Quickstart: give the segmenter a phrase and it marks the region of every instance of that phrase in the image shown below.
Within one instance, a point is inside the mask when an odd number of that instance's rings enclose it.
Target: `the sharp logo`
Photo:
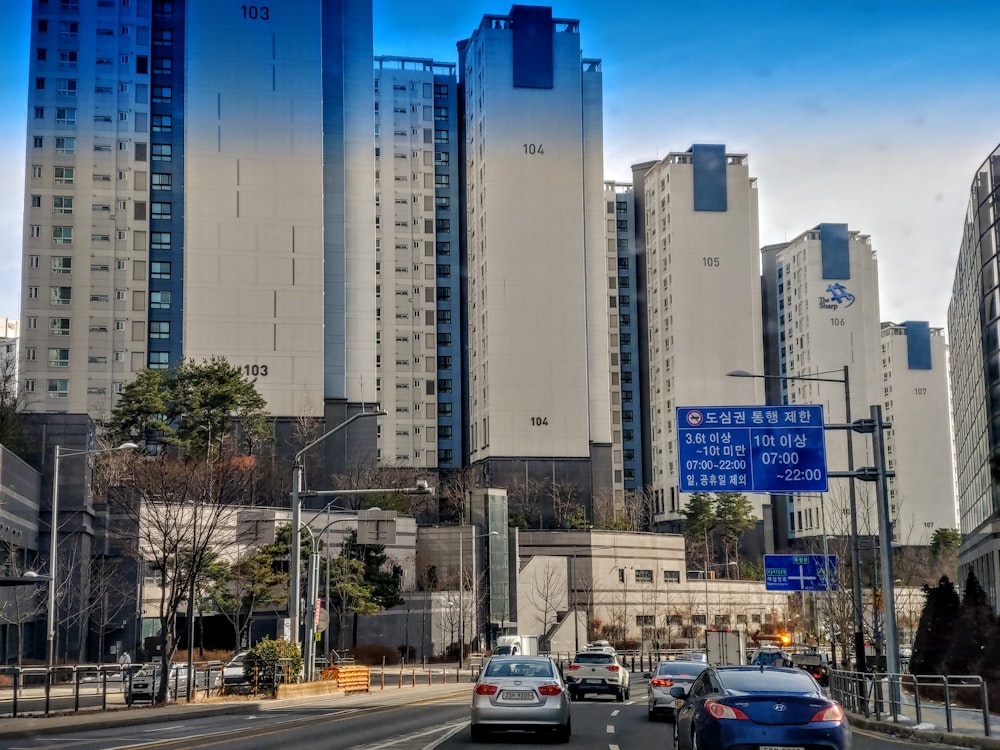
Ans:
[[[819,304],[820,309],[833,309],[837,310],[849,307],[855,302],[855,295],[851,294],[842,283],[830,283],[826,290],[828,296],[821,296]]]

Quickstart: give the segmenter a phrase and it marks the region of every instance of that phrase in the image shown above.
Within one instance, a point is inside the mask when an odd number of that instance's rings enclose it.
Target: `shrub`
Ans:
[[[411,645],[401,645],[396,648],[401,657],[409,663],[415,661],[416,655],[416,648]]]
[[[266,638],[249,650],[244,662],[244,675],[253,680],[256,672],[256,681],[259,686],[269,686],[284,682],[294,683],[299,681],[303,663],[301,653],[297,645],[284,640],[273,640]]]

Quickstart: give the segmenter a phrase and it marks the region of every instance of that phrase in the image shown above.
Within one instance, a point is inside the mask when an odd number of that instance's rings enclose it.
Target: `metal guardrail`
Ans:
[[[937,718],[936,713],[943,712],[947,733],[956,731],[956,712],[976,713],[984,736],[991,736],[991,718],[987,685],[979,675],[920,675],[879,672],[857,672],[833,670],[830,677],[830,694],[852,713],[879,720],[890,718],[897,723],[911,711],[916,724],[923,724],[929,718]]]
[[[87,664],[83,665],[60,665],[50,668],[42,666],[0,666],[0,717],[14,717],[28,715],[48,715],[54,712],[78,712],[84,708],[107,709],[109,698],[128,706],[134,676],[144,664],[135,664],[124,666],[117,664]],[[204,662],[195,665],[191,699],[221,695],[223,663],[219,662]],[[173,694],[187,698],[187,672],[179,672],[171,677]]]

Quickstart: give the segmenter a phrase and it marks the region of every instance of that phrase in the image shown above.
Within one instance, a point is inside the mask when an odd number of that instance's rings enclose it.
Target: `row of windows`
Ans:
[[[59,286],[50,288],[50,296],[49,300],[51,305],[72,305],[72,287]],[[172,298],[170,291],[149,291],[149,309],[170,309]],[[39,299],[39,286],[27,286],[27,299]],[[109,296],[105,294],[90,294],[90,302],[108,302]],[[115,290],[115,297],[116,301],[124,301],[126,297],[126,290]],[[157,278],[170,278],[166,276]],[[166,272],[169,274],[169,267]]]

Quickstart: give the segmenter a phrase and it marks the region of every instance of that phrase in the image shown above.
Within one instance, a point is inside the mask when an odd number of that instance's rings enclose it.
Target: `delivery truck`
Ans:
[[[502,635],[497,638],[497,643],[492,651],[492,655],[496,656],[503,655],[538,655],[538,636],[511,635]]]
[[[747,663],[746,656],[746,641],[744,631],[732,631],[710,630],[707,633],[706,653],[708,663],[713,666],[736,665],[743,665]]]

